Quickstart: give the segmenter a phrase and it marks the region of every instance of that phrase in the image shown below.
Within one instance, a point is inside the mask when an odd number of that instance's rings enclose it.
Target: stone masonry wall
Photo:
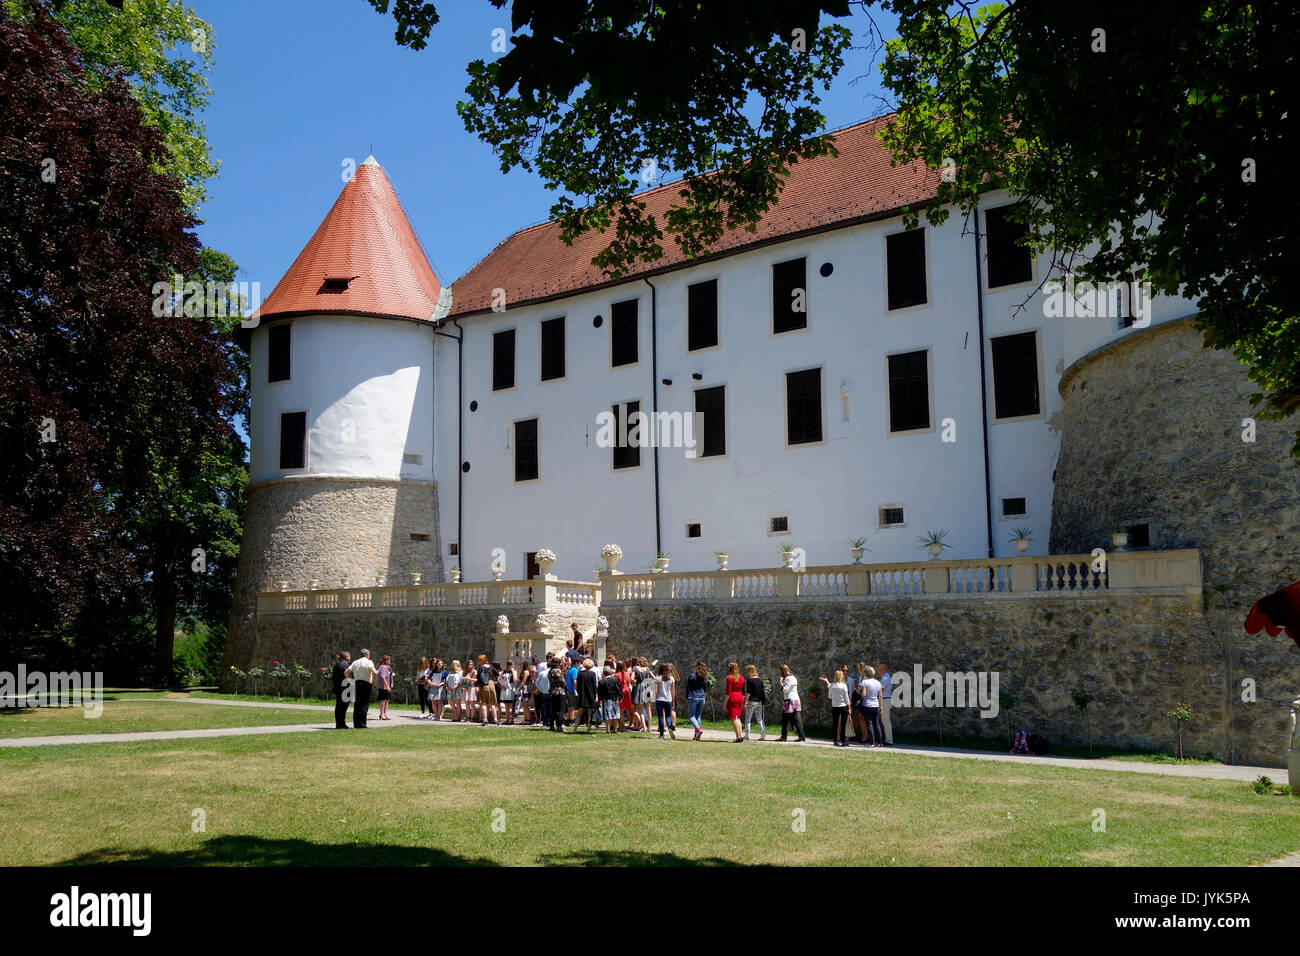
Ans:
[[[1254,443],[1242,441],[1243,420],[1251,415],[1249,395],[1257,389],[1231,354],[1207,350],[1189,319],[1135,333],[1078,361],[1063,375],[1060,387],[1064,402],[1052,521],[1051,553],[1081,553],[1106,545],[1115,522],[1150,523],[1154,548],[1194,547],[1201,550],[1206,608],[1195,625],[1215,654],[1213,671],[1204,676],[1215,692],[1204,705],[1220,724],[1225,744],[1244,758],[1275,764],[1282,751],[1281,732],[1292,700],[1300,695],[1300,648],[1284,636],[1247,635],[1241,625],[1253,601],[1300,579],[1300,470],[1289,455],[1296,422],[1257,422]],[[1242,701],[1243,680],[1255,681],[1256,702]]]
[[[258,644],[256,621],[256,593],[278,589],[276,582],[283,578],[291,589],[305,589],[313,577],[326,586],[339,587],[342,574],[349,573],[354,586],[371,584],[379,568],[406,580],[409,568],[421,569],[431,580],[443,580],[436,484],[368,480],[296,479],[263,483],[250,488],[233,605],[222,671],[224,676],[232,665],[243,667],[265,656]],[[411,532],[430,535],[428,540],[411,540]]]

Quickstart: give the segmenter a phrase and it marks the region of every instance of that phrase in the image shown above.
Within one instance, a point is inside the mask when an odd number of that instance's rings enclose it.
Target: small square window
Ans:
[[[410,540],[417,541],[427,541],[431,540],[431,533],[410,532]]]
[[[686,526],[686,534],[687,538],[701,538],[701,523],[688,523]]]
[[[403,463],[408,464],[414,464],[418,465],[422,463],[422,455],[410,453],[403,453]]]
[[[1130,548],[1151,547],[1151,529],[1149,523],[1141,523],[1127,525],[1127,532],[1129,536],[1128,545]]]
[[[879,509],[879,527],[901,526],[905,524],[904,515],[904,510],[902,506],[886,506]]]
[[[449,556],[458,556],[459,553],[458,548],[458,542],[451,542],[448,546],[448,550]]]
[[[779,516],[773,516],[769,518],[769,527],[768,534],[785,534],[789,533],[789,520],[788,515],[781,515]]]
[[[1006,517],[1023,516],[1027,514],[1026,498],[1022,497],[1001,498],[1002,506],[1002,516]]]

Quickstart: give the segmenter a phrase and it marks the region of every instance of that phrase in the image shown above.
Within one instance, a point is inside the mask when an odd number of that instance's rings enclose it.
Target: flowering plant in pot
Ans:
[[[622,558],[623,554],[621,547],[616,544],[607,544],[602,547],[600,554],[601,558],[605,561],[605,572],[610,574],[617,573],[616,568],[618,561]]]

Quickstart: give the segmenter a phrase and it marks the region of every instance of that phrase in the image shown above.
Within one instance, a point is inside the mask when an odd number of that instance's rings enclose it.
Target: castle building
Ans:
[[[845,563],[851,538],[863,537],[872,563],[915,561],[926,552],[918,538],[937,531],[951,556],[974,559],[1090,551],[1123,522],[1134,548],[1199,547],[1207,578],[1258,596],[1290,583],[1299,562],[1300,496],[1285,427],[1263,424],[1243,441],[1250,385],[1232,357],[1200,348],[1193,301],[1145,294],[1136,284],[1055,293],[1042,285],[1050,261],[1021,247],[1012,196],[991,190],[972,215],[908,230],[902,216],[934,196],[939,174],[916,163],[894,165],[876,135],[885,118],[835,132],[837,156],[800,161],[756,231],[731,230],[702,258],[687,260],[670,240],[663,258],[611,280],[590,263],[608,237],[588,234],[566,246],[554,222],[512,233],[451,287],[451,308],[380,165],[367,158],[261,309],[251,333],[251,481],[228,661],[249,660],[257,593],[423,576],[441,583],[459,568],[467,581],[486,581],[496,565],[510,579],[538,578],[537,551],[555,551],[560,578],[587,581],[605,543],[621,545],[624,569],[644,570],[666,552],[673,571],[709,569],[721,550],[735,568],[773,568],[781,546],[795,547],[808,566]],[[670,184],[638,196],[660,221],[679,188]],[[1261,558],[1240,537],[1259,530],[1273,545]]]

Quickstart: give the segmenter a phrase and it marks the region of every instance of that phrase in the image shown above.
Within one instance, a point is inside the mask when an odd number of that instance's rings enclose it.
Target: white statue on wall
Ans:
[[[510,627],[507,615],[499,615],[496,621],[496,625],[497,633],[504,634],[510,633]]]

